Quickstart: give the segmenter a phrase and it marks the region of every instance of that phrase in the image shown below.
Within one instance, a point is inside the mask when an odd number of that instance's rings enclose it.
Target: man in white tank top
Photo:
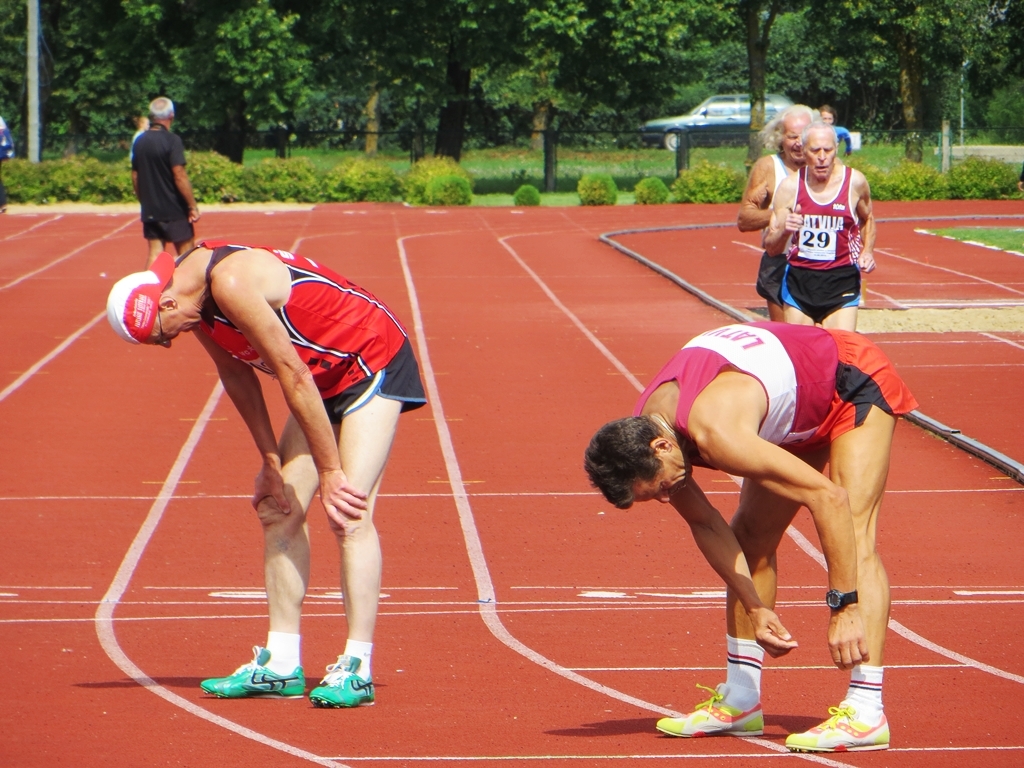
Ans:
[[[770,223],[773,202],[777,189],[788,175],[798,170],[805,163],[801,142],[802,131],[814,120],[815,114],[808,106],[795,105],[788,108],[767,124],[761,133],[762,144],[775,152],[760,158],[752,165],[740,206],[737,223],[740,232],[764,231]],[[780,295],[782,277],[785,267],[785,259],[763,253],[760,264],[756,287],[757,291],[766,301],[770,320],[780,322],[784,320],[782,301]]]

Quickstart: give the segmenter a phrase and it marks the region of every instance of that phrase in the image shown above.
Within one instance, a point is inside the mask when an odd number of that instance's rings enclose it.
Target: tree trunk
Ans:
[[[766,17],[763,0],[746,0],[741,5],[744,17],[748,58],[749,82],[749,95],[751,107],[751,117],[748,141],[748,153],[746,164],[748,168],[761,156],[763,148],[758,133],[765,125],[765,100],[766,63],[771,27],[779,9],[779,0],[771,0]]]
[[[239,99],[226,106],[224,122],[219,126],[215,143],[215,150],[235,163],[242,164],[244,158],[245,138],[247,127],[247,122],[245,114],[245,99]]]
[[[897,25],[895,33],[895,40],[900,71],[899,76],[900,93],[904,122],[908,132],[905,153],[906,158],[914,162],[921,163],[923,158],[922,138],[920,132],[923,122],[922,75],[921,61],[916,39],[912,32]]]
[[[375,157],[377,153],[378,148],[380,125],[380,108],[379,101],[380,93],[375,83],[372,87],[371,93],[364,110],[364,114],[367,116],[364,154],[369,157]]]
[[[550,128],[554,117],[555,108],[549,100],[545,100],[534,105],[531,139],[531,149],[535,151],[541,151],[544,147],[544,132]]]
[[[447,69],[447,82],[450,92],[447,102],[440,110],[438,130],[434,152],[435,156],[446,156],[458,161],[461,156],[461,151],[464,138],[465,122],[468,111],[468,102],[471,74],[471,70],[463,68],[460,62],[455,59],[454,47],[450,47]]]

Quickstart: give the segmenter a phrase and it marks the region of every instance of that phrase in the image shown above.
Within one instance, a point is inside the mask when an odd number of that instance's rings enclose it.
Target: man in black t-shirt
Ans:
[[[181,139],[170,131],[174,118],[174,104],[167,97],[159,97],[150,103],[150,128],[135,140],[132,155],[132,180],[135,193],[140,202],[144,236],[148,242],[148,267],[169,242],[173,242],[179,256],[194,245],[194,222],[198,221],[200,215],[185,168],[184,148]]]

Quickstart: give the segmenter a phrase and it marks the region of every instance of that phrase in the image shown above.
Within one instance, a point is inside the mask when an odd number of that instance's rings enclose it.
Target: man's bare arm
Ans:
[[[176,187],[185,200],[189,210],[189,221],[193,223],[199,220],[201,216],[198,209],[191,184],[186,172],[184,166],[173,166],[172,169],[173,176]]]
[[[733,531],[720,514],[710,503],[692,478],[672,496],[671,503],[688,524],[697,545],[708,562],[737,598],[747,613],[754,627],[756,640],[774,656],[783,655],[798,645],[773,611],[763,604],[755,589],[745,557]]]
[[[764,248],[770,255],[777,256],[784,253],[794,232],[798,231],[802,223],[802,216],[793,210],[797,187],[797,176],[791,175],[785,179],[776,191],[773,201],[771,218],[764,237]]]
[[[760,383],[743,373],[728,372],[719,375],[695,400],[689,416],[688,428],[702,456],[710,463],[725,472],[754,480],[771,492],[806,506],[811,513],[827,564],[829,587],[844,593],[857,590],[857,564],[855,531],[847,492],[797,457],[759,437],[757,431],[767,409],[767,402]],[[834,615],[829,630],[829,644],[835,662],[843,668],[868,659],[865,635],[858,608],[855,603]]]
[[[752,166],[746,187],[741,200],[737,221],[738,229],[743,232],[764,230],[768,225],[772,216],[771,205],[771,200],[774,183],[774,160],[768,155],[761,158]]]
[[[860,269],[864,272],[871,272],[876,268],[876,262],[873,255],[876,236],[876,224],[873,215],[873,208],[869,185],[862,173],[854,170],[854,190],[858,197],[856,209],[860,227],[862,242],[862,248],[859,258]]]

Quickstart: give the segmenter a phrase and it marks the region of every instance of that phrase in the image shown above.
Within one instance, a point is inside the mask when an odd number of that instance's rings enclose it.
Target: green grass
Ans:
[[[970,242],[975,242],[1018,253],[1024,253],[1024,228],[1016,227],[966,227],[929,230],[935,234],[954,238],[961,241]]]

